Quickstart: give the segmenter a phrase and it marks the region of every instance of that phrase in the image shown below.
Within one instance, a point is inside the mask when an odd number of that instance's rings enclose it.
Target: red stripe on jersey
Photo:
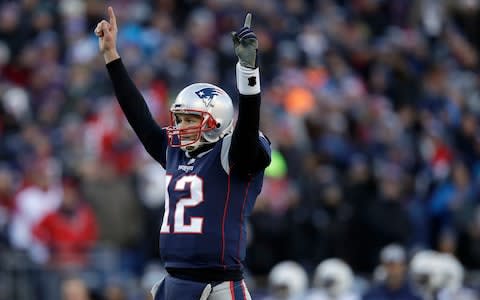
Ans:
[[[228,178],[227,193],[225,202],[224,211],[222,222],[222,238],[221,257],[221,263],[224,267],[224,269],[226,269],[226,265],[224,263],[225,242],[225,223],[228,206],[230,198],[230,191],[231,167],[228,176]]]
[[[234,300],[235,300],[234,287],[234,282],[232,281],[230,281],[230,289],[231,299]]]
[[[250,182],[251,184],[252,179],[252,177],[248,182],[245,189],[244,198],[241,211],[240,230],[240,236],[237,248],[237,257],[240,257],[240,252],[239,254],[240,248],[240,242],[241,244],[243,230],[242,230],[244,215],[244,209],[248,193]]]
[[[247,296],[246,287],[244,280],[242,280],[241,283],[243,298],[245,300],[247,300]]]

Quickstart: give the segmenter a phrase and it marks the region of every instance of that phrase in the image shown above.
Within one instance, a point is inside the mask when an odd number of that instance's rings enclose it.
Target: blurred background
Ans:
[[[0,299],[149,299],[148,291],[165,273],[159,260],[158,237],[164,202],[164,171],[147,155],[117,106],[93,29],[106,14],[107,5],[114,6],[119,26],[118,51],[159,124],[166,126],[169,104],[182,87],[197,81],[220,85],[235,98],[235,56],[229,32],[240,27],[246,12],[253,12],[253,27],[259,40],[262,93],[261,129],[272,140],[273,159],[249,224],[249,245],[246,263],[247,281],[254,299],[428,299],[477,299],[476,291],[480,289],[480,87],[479,67],[480,35],[480,2],[476,0],[207,0],[203,1],[141,0],[0,0]]]

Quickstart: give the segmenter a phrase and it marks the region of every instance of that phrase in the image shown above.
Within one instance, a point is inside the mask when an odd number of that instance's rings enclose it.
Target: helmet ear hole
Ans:
[[[219,128],[219,123],[217,123],[211,116],[207,121],[207,127],[210,128]]]
[[[221,127],[221,123],[216,123],[216,128],[220,128]]]

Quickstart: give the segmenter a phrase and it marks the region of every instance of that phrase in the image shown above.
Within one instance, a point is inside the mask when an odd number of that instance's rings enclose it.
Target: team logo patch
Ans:
[[[204,103],[206,107],[208,107],[215,96],[219,95],[219,91],[217,89],[213,88],[204,88],[202,89],[195,92],[195,93]]]
[[[179,165],[178,168],[178,170],[181,170],[185,172],[189,172],[193,170],[194,168],[194,166],[190,165]]]

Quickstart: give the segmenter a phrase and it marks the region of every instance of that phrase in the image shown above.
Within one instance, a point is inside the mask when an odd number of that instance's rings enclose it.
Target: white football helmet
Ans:
[[[442,253],[438,255],[438,264],[440,269],[442,281],[441,282],[441,287],[446,288],[450,290],[455,291],[461,288],[463,284],[464,274],[464,269],[462,265],[456,257],[450,254]]]
[[[460,261],[452,254],[443,253],[439,255],[439,259],[440,271],[442,275],[442,284],[441,289],[438,294],[438,299],[441,300],[475,300],[479,299],[477,293],[474,289],[468,288],[463,286],[464,275],[465,271]]]
[[[276,299],[294,299],[301,298],[305,292],[308,286],[308,275],[301,265],[293,261],[284,261],[275,265],[269,273],[268,282],[269,288]]]
[[[184,150],[193,151],[203,144],[214,143],[232,131],[233,123],[234,110],[232,101],[229,95],[222,89],[214,85],[206,83],[195,83],[184,88],[177,96],[170,109],[170,126],[164,128],[167,132],[169,145],[173,147],[180,147]],[[191,126],[181,129],[177,127],[177,119],[176,114],[193,114],[201,117],[201,123],[197,126]]]
[[[441,276],[438,256],[439,254],[438,252],[431,250],[421,250],[415,254],[412,258],[410,262],[410,270],[413,281],[415,285],[423,295],[430,295],[435,292],[440,288],[442,279]]]
[[[336,258],[331,258],[325,260],[318,265],[315,271],[313,282],[313,287],[319,289],[323,290],[330,296],[337,297],[347,292],[351,289],[353,282],[353,273],[350,267],[343,260]]]

